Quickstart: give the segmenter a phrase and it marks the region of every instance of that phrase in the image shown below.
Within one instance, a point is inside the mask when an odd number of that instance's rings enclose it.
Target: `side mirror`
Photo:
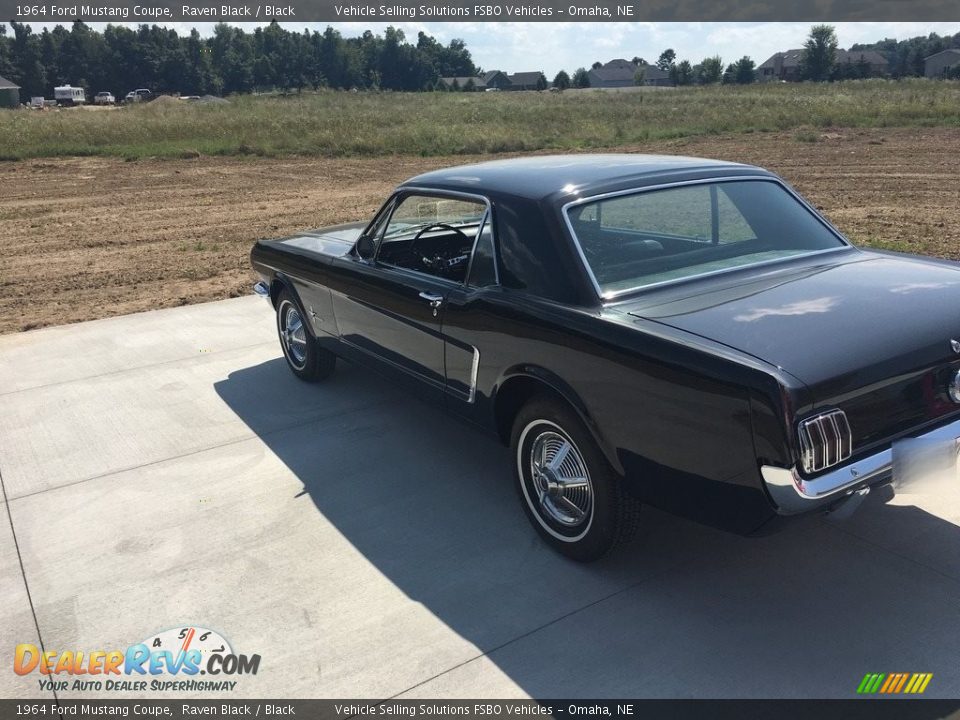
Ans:
[[[376,246],[373,238],[366,235],[361,235],[357,241],[356,246],[356,250],[359,257],[366,260],[372,260],[376,251]]]

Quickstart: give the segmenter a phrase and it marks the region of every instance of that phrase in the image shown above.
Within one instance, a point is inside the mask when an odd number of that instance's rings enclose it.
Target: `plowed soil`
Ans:
[[[412,175],[439,167],[487,159],[491,157],[450,157],[312,158],[207,158],[126,162],[109,158],[34,160],[0,164],[0,332],[6,333],[139,311],[238,296],[249,292],[253,277],[248,261],[249,246],[258,238],[287,235],[304,229],[369,217],[397,183]],[[837,130],[810,134],[754,134],[688,139],[618,149],[622,151],[694,155],[758,164],[782,174],[855,242],[960,259],[960,196],[956,160],[960,155],[960,129]]]

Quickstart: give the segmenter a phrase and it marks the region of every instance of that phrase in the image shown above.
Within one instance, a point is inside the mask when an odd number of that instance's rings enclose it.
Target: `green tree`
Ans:
[[[699,65],[700,70],[695,80],[700,84],[708,85],[720,82],[723,74],[723,60],[718,56],[713,56],[704,59]]]
[[[674,50],[668,48],[662,52],[655,65],[660,69],[666,72],[669,72],[670,68],[675,64],[676,54]]]
[[[748,56],[743,56],[738,62],[735,78],[737,84],[750,84],[755,82],[755,62]]]
[[[109,24],[99,33],[81,22],[75,22],[67,29],[60,24],[37,35],[27,25],[13,24],[8,35],[5,25],[0,25],[0,73],[23,87],[24,93],[49,94],[50,86],[69,82],[85,86],[91,91],[110,90],[118,97],[135,88],[148,87],[161,92],[178,91],[191,94],[248,92],[252,90],[318,88],[382,88],[400,90],[433,89],[439,76],[475,77],[478,71],[463,40],[455,39],[445,46],[422,31],[412,45],[396,27],[387,27],[381,36],[367,30],[361,37],[345,38],[336,30],[294,32],[276,22],[250,32],[221,23],[214,26],[212,38],[204,39],[195,31],[181,37],[173,29],[142,24],[133,28]]]
[[[681,86],[693,84],[694,78],[693,68],[688,60],[682,60],[681,62],[670,67],[669,73],[671,81],[675,85]]]
[[[806,80],[819,81],[825,81],[830,79],[834,68],[838,43],[834,28],[829,25],[824,24],[813,26],[805,43],[801,63],[801,77]]]
[[[38,38],[26,24],[12,22],[10,26],[14,33],[11,49],[11,55],[14,61],[14,71],[8,79],[21,86],[23,97],[48,95],[46,73],[40,59],[40,46]]]
[[[749,56],[745,56],[729,65],[724,72],[722,79],[723,84],[749,84],[755,82],[755,63]]]
[[[537,78],[535,88],[536,90],[541,91],[547,89],[548,85],[545,75],[540,71]]]
[[[561,90],[565,90],[569,88],[571,84],[571,80],[569,75],[564,70],[560,70],[553,79],[553,86]]]
[[[585,68],[581,67],[575,71],[571,81],[573,87],[578,88],[590,88],[590,81],[588,72]]]
[[[6,25],[0,23],[0,76],[11,79],[16,72],[11,59],[11,40],[8,38]]]
[[[634,86],[641,86],[645,84],[646,78],[646,65],[641,63],[638,67],[634,75]]]
[[[421,30],[418,34],[416,47],[417,51],[423,54],[431,64],[434,71],[440,76],[474,76],[478,75],[478,69],[474,64],[463,40],[459,39],[453,39],[446,48],[434,38]]]

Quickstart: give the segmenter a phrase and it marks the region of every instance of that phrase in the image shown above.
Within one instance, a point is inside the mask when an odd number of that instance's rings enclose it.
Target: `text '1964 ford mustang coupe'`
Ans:
[[[758,167],[692,158],[633,155],[582,155],[503,160],[430,172],[403,182],[369,222],[337,226],[255,244],[251,263],[261,279],[255,289],[275,307],[280,343],[291,371],[305,381],[329,376],[339,356],[411,384],[455,415],[496,434],[512,448],[514,480],[525,512],[546,543],[579,561],[595,559],[632,535],[643,503],[746,535],[767,528],[777,517],[815,511],[849,512],[872,487],[892,480],[898,447],[909,439],[955,454],[960,422],[960,269],[950,262],[857,249],[778,177]]]

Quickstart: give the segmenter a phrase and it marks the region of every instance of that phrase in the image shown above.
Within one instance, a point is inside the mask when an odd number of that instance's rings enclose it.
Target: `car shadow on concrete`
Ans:
[[[846,525],[806,519],[769,538],[741,538],[645,509],[645,523],[637,542],[592,565],[575,564],[548,550],[527,523],[512,485],[508,451],[497,442],[363,369],[341,362],[332,378],[315,386],[299,382],[278,359],[236,370],[215,387],[220,397],[297,477],[318,511],[374,567],[411,601],[420,604],[497,666],[499,677],[470,662],[422,685],[417,692],[427,696],[490,696],[513,684],[533,697],[857,698],[856,688],[866,673],[933,672],[926,697],[960,697],[960,670],[955,646],[960,623],[960,528],[918,508],[870,501]],[[412,632],[396,661],[408,663],[432,652]],[[303,553],[303,562],[324,562],[323,547]]]

